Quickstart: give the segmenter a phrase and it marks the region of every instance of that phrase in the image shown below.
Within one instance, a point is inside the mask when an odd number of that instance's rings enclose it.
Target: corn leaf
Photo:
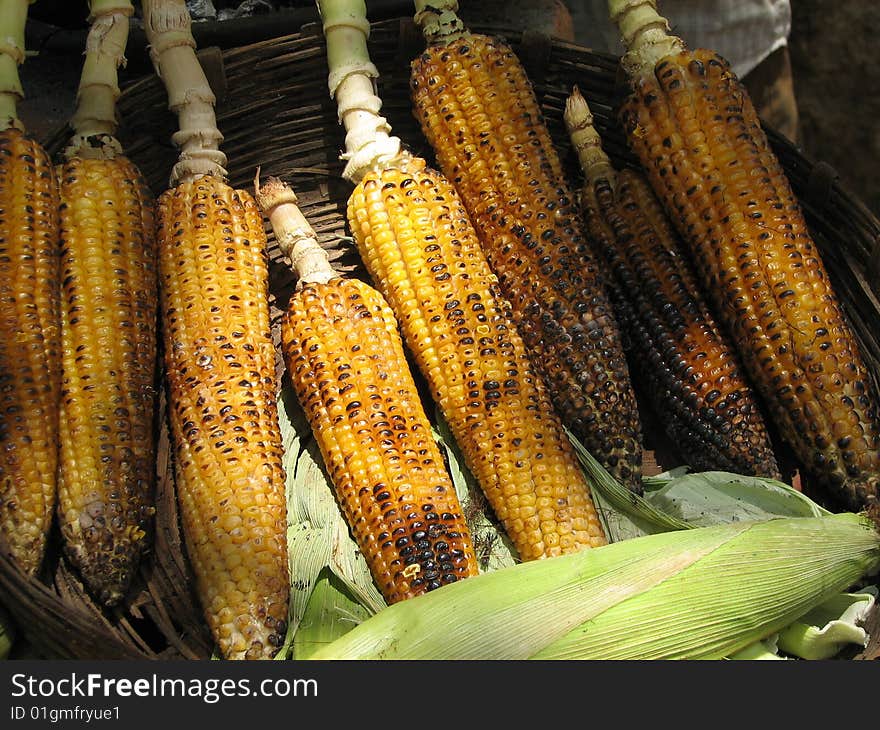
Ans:
[[[831,658],[837,654],[848,644],[853,644],[863,647],[867,645],[869,635],[859,623],[865,620],[876,600],[877,588],[872,586],[857,593],[842,593],[832,597],[827,601],[811,610],[780,632],[778,641],[779,649],[788,654],[804,659],[818,660]]]
[[[725,658],[732,660],[785,660],[786,658],[778,655],[777,638],[776,634],[763,640],[755,642]]]
[[[817,517],[831,513],[790,486],[778,480],[740,475],[721,471],[691,473],[678,469],[664,475],[644,479],[645,492],[643,496],[636,495],[614,479],[573,436],[569,434],[582,466],[590,481],[597,504],[603,507],[610,541],[616,541],[667,530],[684,529],[735,521],[750,521],[780,517]]]
[[[441,411],[437,409],[435,413],[436,426],[434,430],[434,438],[445,451],[451,478],[462,507],[462,511],[469,529],[481,572],[486,572],[516,564],[518,560],[517,551],[495,516],[478,483],[466,466],[463,457],[452,433]]]
[[[852,514],[818,518],[781,518],[748,523],[742,522],[649,535],[566,556],[525,563],[478,576],[386,608],[312,656],[317,659],[518,659],[723,658],[771,635],[880,565],[880,538],[871,523]]]
[[[781,516],[796,517],[818,517],[831,513],[785,483],[773,479],[740,475],[721,471],[710,471],[681,475],[646,491],[645,497],[654,507],[694,525],[701,526],[737,520],[758,520]]]
[[[363,604],[362,599],[352,594],[348,585],[344,582],[330,569],[325,567],[320,573],[310,596],[303,616],[293,641],[293,655],[296,660],[307,659],[316,651],[342,636],[372,614]]]
[[[614,478],[589,452],[570,431],[566,431],[591,486],[594,499],[603,506],[604,511],[611,510],[619,515],[618,519],[623,533],[620,539],[672,530],[692,529],[692,525],[655,507],[651,502],[628,489]],[[608,536],[612,542],[616,542],[614,533]],[[621,520],[626,517],[627,523]]]

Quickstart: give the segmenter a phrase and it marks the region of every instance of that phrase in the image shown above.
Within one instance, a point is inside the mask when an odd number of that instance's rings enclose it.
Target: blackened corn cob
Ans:
[[[0,131],[0,541],[25,573],[31,576],[41,564],[56,502],[58,449],[58,402],[60,386],[59,255],[59,190],[51,161],[41,146],[17,128]]]
[[[424,160],[406,155],[366,174],[349,197],[348,222],[367,268],[394,312],[407,342],[472,471],[523,560],[557,555],[603,544],[605,539],[588,486],[542,380],[536,374],[466,212],[452,185],[439,174],[425,167]]]
[[[158,243],[166,374],[169,390],[169,415],[175,452],[176,483],[187,551],[195,572],[199,596],[211,628],[224,657],[231,659],[271,658],[284,639],[289,591],[286,544],[286,510],[281,442],[277,415],[274,348],[270,333],[266,239],[261,215],[250,193],[233,189],[216,176],[207,175],[180,183],[160,196],[158,203]]]
[[[380,294],[361,280],[336,278],[324,283],[308,283],[292,296],[282,328],[282,343],[289,375],[314,431],[338,499],[357,542],[387,603],[393,603],[478,573],[469,533],[453,486],[409,370],[393,314]]]
[[[704,288],[735,342],[753,382],[762,395],[777,426],[809,473],[842,504],[855,510],[876,499],[880,482],[880,428],[876,398],[854,337],[782,167],[772,151],[745,88],[722,57],[709,50],[688,51],[680,40],[665,34],[666,24],[650,4],[612,1],[610,5],[630,47],[624,61],[633,91],[622,107],[621,120],[653,186],[691,250]],[[649,53],[646,39],[662,50]],[[645,19],[636,23],[636,11]]]
[[[415,113],[443,171],[457,189],[477,231],[485,254],[513,311],[520,332],[538,370],[544,378],[563,421],[605,467],[634,491],[641,492],[641,427],[619,330],[606,289],[605,276],[583,235],[574,202],[529,80],[512,49],[500,39],[464,32],[449,39],[433,38],[425,51],[411,63],[411,90]]]
[[[779,478],[779,470],[757,398],[740,365],[739,357],[711,314],[681,242],[641,172],[631,169],[615,170],[603,149],[585,100],[576,88],[566,103],[565,121],[586,179],[579,195],[587,227],[596,249],[614,275],[619,294],[614,302],[626,311],[618,318],[629,333],[626,339],[631,368],[679,454],[696,470],[717,470]]]

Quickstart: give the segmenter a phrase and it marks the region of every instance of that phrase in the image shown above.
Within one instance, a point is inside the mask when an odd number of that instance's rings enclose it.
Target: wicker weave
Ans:
[[[326,85],[327,71],[320,28],[313,24],[290,36],[220,52],[205,49],[201,57],[218,95],[218,126],[224,134],[231,183],[251,189],[257,165],[264,175],[278,175],[293,183],[305,211],[338,268],[363,276],[355,249],[347,242],[344,212],[351,185],[342,179],[339,155],[344,138]],[[155,541],[125,602],[113,611],[102,611],[93,603],[59,550],[57,533],[53,538],[41,577],[28,582],[0,555],[0,596],[36,655],[57,658],[208,658],[213,646],[196,600],[178,524],[163,403],[159,418],[158,501]],[[810,226],[861,343],[875,381],[880,373],[880,336],[875,325],[880,319],[880,221],[840,186],[828,165],[811,163],[787,140],[771,131],[769,137],[803,204]],[[532,77],[552,135],[573,172],[574,162],[562,121],[562,107],[574,82],[588,98],[607,151],[618,164],[634,164],[612,114],[620,87],[616,59],[532,33],[514,34],[499,28],[474,28],[507,36]],[[168,111],[164,87],[151,75],[126,88],[120,101],[122,142],[157,194],[165,189],[177,152],[170,141],[177,119]],[[373,24],[369,50],[381,74],[379,89],[392,128],[414,152],[432,158],[411,112],[408,96],[408,62],[422,47],[421,35],[407,18]],[[277,338],[279,316],[292,290],[293,276],[278,252],[269,228],[273,327]],[[59,152],[69,131],[60,128],[46,143],[51,153]]]

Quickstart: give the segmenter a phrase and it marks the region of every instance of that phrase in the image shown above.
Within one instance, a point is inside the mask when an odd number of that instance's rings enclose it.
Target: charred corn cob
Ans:
[[[286,544],[286,512],[281,442],[277,414],[274,348],[270,333],[266,239],[261,215],[251,194],[227,185],[213,109],[214,98],[195,56],[188,11],[182,2],[145,1],[145,25],[154,60],[179,120],[181,156],[169,186],[157,203],[160,297],[171,432],[175,453],[176,484],[187,552],[194,570],[199,598],[222,655],[229,659],[271,658],[284,639],[289,593]]]
[[[0,299],[0,546],[28,576],[40,567],[56,501],[56,473],[58,454],[58,401],[60,381],[58,186],[52,165],[43,147],[26,135],[16,112],[22,93],[17,67],[24,59],[24,32],[28,0],[1,0],[0,7],[0,93]]]
[[[544,385],[533,367],[465,210],[452,185],[438,173],[427,168],[424,160],[402,152],[398,138],[388,137],[388,123],[376,113],[382,103],[373,93],[371,75],[376,75],[366,51],[367,25],[363,1],[322,0],[321,7],[330,63],[330,87],[347,130],[347,178],[357,182],[348,204],[348,221],[365,266],[395,314],[407,343],[471,470],[524,561],[601,545],[605,540],[587,484]]]
[[[66,551],[91,591],[108,606],[122,599],[148,543],[154,499],[155,465],[154,411],[155,407],[157,286],[153,197],[138,168],[125,157],[115,135],[116,66],[123,60],[132,5],[125,0],[92,3],[93,12],[76,112],[72,120],[74,134],[60,169],[62,266],[62,375],[60,417],[59,520]]]
[[[627,310],[619,319],[628,330],[630,365],[676,448],[690,466],[698,470],[719,470],[778,478],[780,474],[756,395],[742,371],[738,356],[717,324],[705,300],[681,243],[642,173],[633,169],[615,170],[603,149],[585,100],[576,87],[566,103],[564,119],[585,176],[580,201],[588,230],[597,251],[613,273],[621,293],[619,305]]]
[[[297,207],[295,193],[277,178],[270,178],[259,191],[257,199],[272,224],[280,247],[289,256],[300,281],[290,300],[282,326],[282,346],[288,374],[314,433],[344,515],[378,586],[389,605],[478,573],[476,557],[458,499],[405,357],[396,319],[381,294],[362,280],[341,278],[332,268],[314,233]]]
[[[681,40],[669,34],[666,20],[657,14],[654,1],[610,0],[609,7],[629,50],[622,61],[633,90],[620,112],[632,148],[640,158],[653,186],[691,250],[703,285],[732,336],[755,386],[760,391],[777,426],[809,473],[834,497],[853,509],[877,498],[880,481],[880,427],[875,395],[859,350],[782,167],[770,148],[747,92],[724,59],[709,50],[688,51]]]
[[[522,336],[565,424],[612,474],[637,492],[641,490],[641,425],[617,322],[606,289],[605,275],[583,235],[574,202],[530,82],[512,50],[504,41],[465,31],[454,14],[457,1],[417,0],[417,18],[429,42],[426,51],[411,63],[411,90],[415,113],[445,175],[453,182],[472,220],[488,260],[512,309]]]

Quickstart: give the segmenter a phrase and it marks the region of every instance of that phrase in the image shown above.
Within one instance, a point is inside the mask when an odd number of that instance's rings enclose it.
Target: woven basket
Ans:
[[[218,97],[217,116],[229,162],[230,183],[252,190],[255,171],[261,165],[263,176],[278,175],[293,183],[305,212],[340,270],[364,276],[355,249],[347,242],[344,212],[351,185],[342,179],[339,157],[344,136],[326,85],[327,71],[320,26],[308,25],[297,34],[225,51],[204,48],[199,55]],[[172,486],[171,457],[163,401],[160,405],[157,470],[158,497],[154,545],[123,604],[109,612],[96,606],[61,553],[57,531],[53,534],[42,574],[28,582],[0,555],[0,597],[35,655],[50,658],[107,659],[193,659],[210,657],[213,645],[193,590],[193,581],[182,541]],[[878,300],[880,222],[839,184],[831,167],[805,159],[790,142],[770,130],[770,141],[789,175],[846,310],[859,337],[873,378],[880,376],[880,304]],[[609,154],[618,164],[634,164],[612,114],[620,87],[615,58],[540,35],[473,26],[475,30],[506,36],[522,59],[534,83],[554,139],[572,172],[575,165],[562,121],[562,108],[573,83],[577,83],[589,100]],[[154,75],[131,84],[120,98],[121,141],[156,193],[164,191],[177,151],[170,142],[177,120],[168,110],[164,88]],[[408,62],[423,48],[421,35],[408,18],[373,23],[369,50],[380,72],[379,91],[384,101],[383,112],[411,150],[433,159],[411,112],[408,96]],[[270,233],[272,317],[276,343],[279,317],[295,282]],[[61,128],[45,142],[51,154],[59,152],[69,132]]]

